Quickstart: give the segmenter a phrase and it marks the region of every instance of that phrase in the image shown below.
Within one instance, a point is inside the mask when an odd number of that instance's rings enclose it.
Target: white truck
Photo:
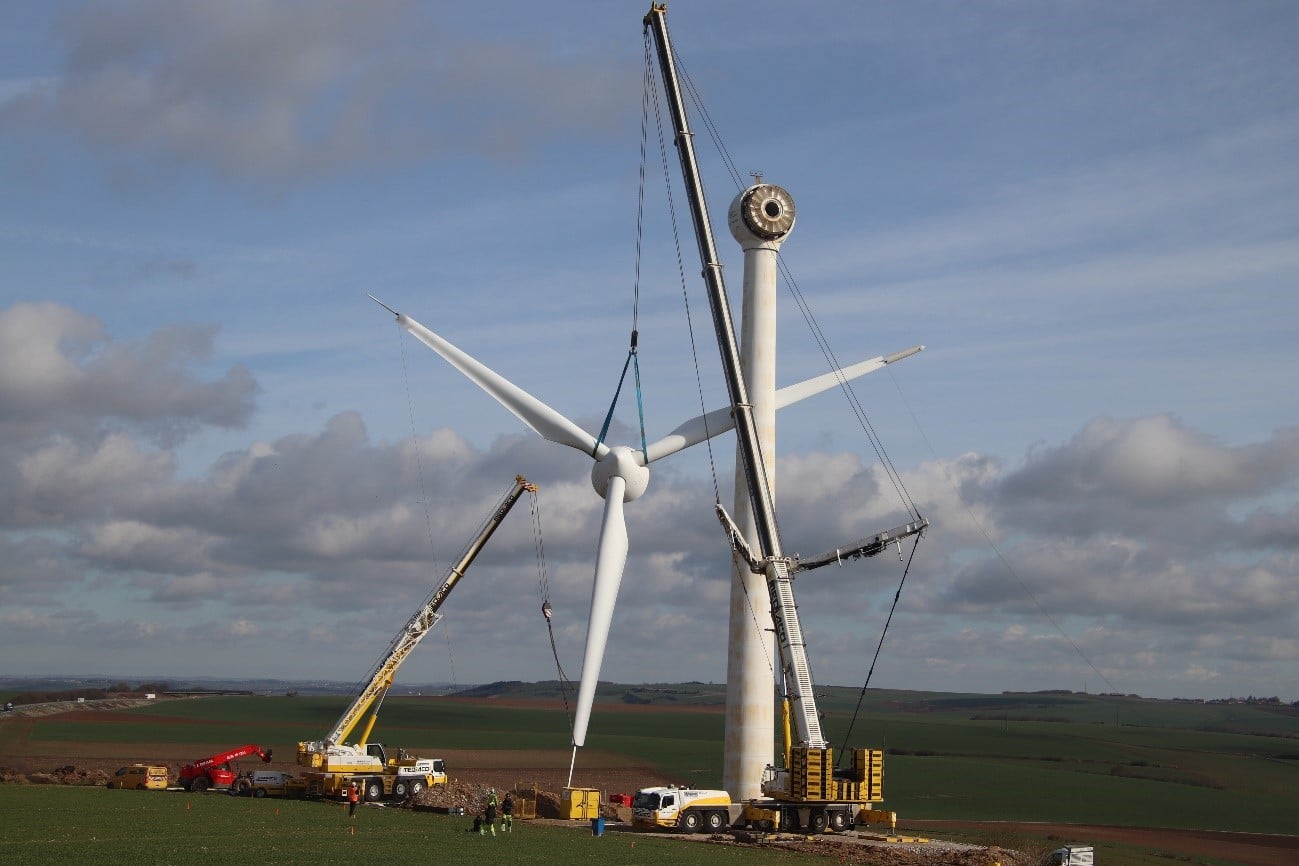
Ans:
[[[1093,846],[1071,844],[1052,851],[1048,856],[1047,863],[1051,866],[1094,866],[1094,851]]]
[[[720,790],[696,789],[669,786],[644,788],[638,791],[632,802],[633,824],[641,827],[674,829],[688,833],[701,832],[719,832],[732,824],[732,803],[728,792]]]

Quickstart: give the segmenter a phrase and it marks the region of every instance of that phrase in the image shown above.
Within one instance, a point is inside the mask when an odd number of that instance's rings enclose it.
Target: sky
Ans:
[[[520,473],[539,487],[514,510],[442,610],[447,618],[400,670],[402,682],[578,679],[601,507],[584,456],[542,440],[397,326],[366,294],[409,314],[593,432],[600,430],[636,330],[645,434],[651,441],[727,398],[674,151],[659,150],[666,108],[644,112],[646,2],[464,3],[126,0],[120,3],[8,3],[0,46],[0,674],[361,680]],[[870,685],[977,692],[1048,689],[1212,698],[1251,695],[1299,699],[1299,295],[1299,7],[1291,3],[756,2],[673,0],[667,13],[675,49],[706,113],[691,117],[735,317],[743,260],[724,223],[728,203],[756,172],[791,191],[799,217],[782,251],[777,381],[784,385],[827,372],[821,339],[842,365],[923,343],[925,352],[853,383],[868,425],[834,392],[786,409],[778,419],[777,509],[785,550],[813,555],[901,523],[906,514],[864,426],[873,431],[930,528],[915,553]],[[656,464],[647,494],[626,506],[631,550],[601,678],[627,682],[725,681],[730,552],[711,506],[731,501],[734,441],[727,435]],[[892,553],[800,575],[795,587],[813,675],[819,684],[862,685],[904,571]],[[638,444],[637,390],[629,380],[617,402],[610,442]],[[554,654],[539,608],[554,607]]]

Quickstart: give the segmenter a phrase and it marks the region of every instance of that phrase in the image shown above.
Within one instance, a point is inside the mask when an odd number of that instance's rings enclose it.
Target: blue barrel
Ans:
[[[605,829],[605,819],[602,817],[599,817],[591,819],[591,830],[593,836],[603,836]]]

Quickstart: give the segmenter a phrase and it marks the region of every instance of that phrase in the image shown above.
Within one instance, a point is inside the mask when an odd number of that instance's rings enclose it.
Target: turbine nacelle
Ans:
[[[631,502],[643,495],[649,483],[650,472],[644,461],[644,457],[642,453],[627,446],[614,446],[592,466],[591,481],[594,490],[603,498],[607,498],[610,478],[619,477],[625,482],[622,498],[622,502]]]

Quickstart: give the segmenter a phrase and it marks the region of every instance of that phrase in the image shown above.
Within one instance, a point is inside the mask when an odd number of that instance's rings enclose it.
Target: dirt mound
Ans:
[[[8,767],[0,767],[0,783],[59,785],[72,785],[101,787],[107,784],[109,774],[104,770],[66,765],[47,772],[27,772]]]
[[[833,839],[820,839],[815,841],[782,844],[780,848],[834,859],[837,863],[858,866],[1036,866],[1037,861],[1020,852],[1000,848],[954,847],[932,843],[925,845],[865,845]]]

